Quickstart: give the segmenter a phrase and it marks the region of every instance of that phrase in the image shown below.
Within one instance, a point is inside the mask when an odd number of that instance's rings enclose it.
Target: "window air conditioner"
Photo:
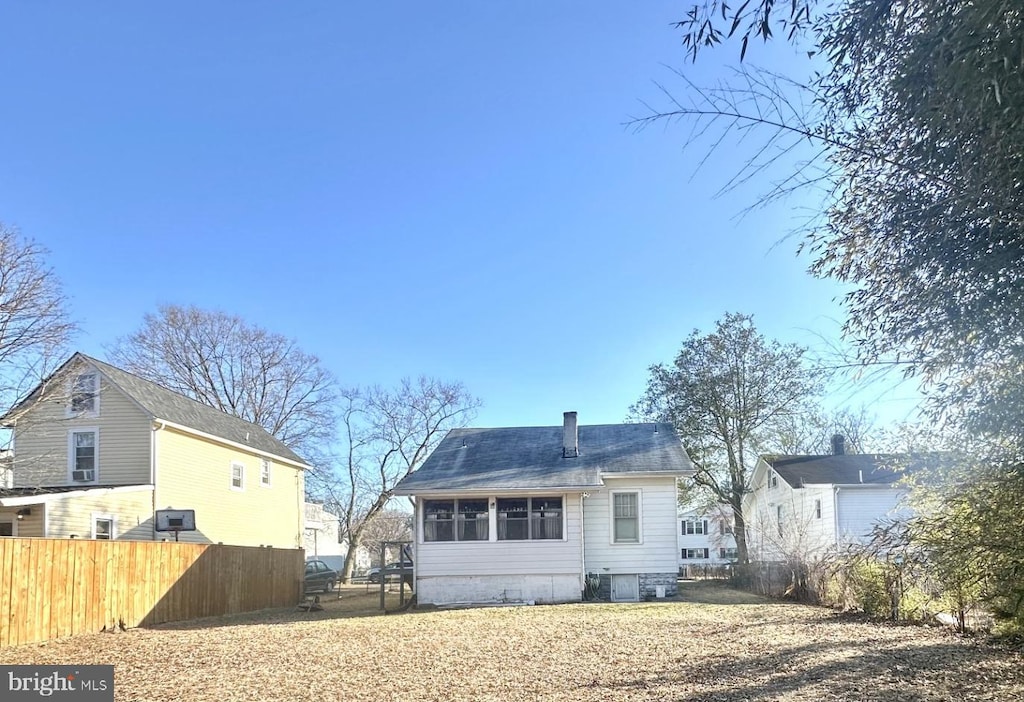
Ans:
[[[87,470],[73,470],[72,475],[73,481],[78,482],[92,482],[95,478],[95,474],[93,469],[89,469]]]

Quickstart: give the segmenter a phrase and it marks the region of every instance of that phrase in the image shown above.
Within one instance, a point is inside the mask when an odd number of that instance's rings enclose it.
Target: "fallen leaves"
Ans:
[[[100,634],[5,650],[0,656],[5,664],[60,663],[114,663],[117,701],[307,700],[392,699],[413,700],[544,700],[814,701],[864,701],[1024,700],[1022,656],[954,637],[939,629],[888,626],[837,616],[828,610],[773,602],[716,586],[686,584],[680,601],[630,604],[593,604],[410,612],[382,617],[377,610],[379,593],[358,587],[345,589],[341,600],[324,600],[324,612],[277,611],[204,620],[110,636]]]

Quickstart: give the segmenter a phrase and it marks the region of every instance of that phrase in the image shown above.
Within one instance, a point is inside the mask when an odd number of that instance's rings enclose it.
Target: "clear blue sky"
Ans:
[[[164,302],[222,309],[296,339],[348,384],[387,384],[418,373],[460,380],[485,402],[476,425],[557,424],[563,410],[578,409],[583,424],[621,421],[644,387],[648,364],[669,360],[691,328],[709,329],[725,311],[751,312],[762,331],[783,341],[818,344],[817,334],[834,339],[842,315],[836,285],[809,277],[792,241],[775,246],[794,225],[792,204],[737,218],[767,183],[714,200],[713,195],[736,170],[729,142],[693,177],[702,149],[684,150],[685,126],[630,131],[622,123],[644,112],[641,100],[664,105],[654,80],[683,91],[666,66],[685,68],[698,83],[710,84],[737,53],[729,48],[688,66],[672,21],[681,19],[690,2],[343,3],[339,2],[10,2],[0,5],[0,220],[47,246],[83,329],[76,347],[93,356],[139,325],[143,314]],[[784,67],[802,64],[791,49],[762,56]],[[875,409],[900,406],[886,395]]]

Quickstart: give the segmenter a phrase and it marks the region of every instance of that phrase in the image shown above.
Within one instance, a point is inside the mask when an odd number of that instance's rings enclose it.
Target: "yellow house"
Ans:
[[[13,487],[0,487],[0,536],[150,540],[174,540],[175,534],[157,531],[154,517],[157,509],[194,510],[196,530],[179,533],[180,541],[288,548],[301,548],[304,528],[304,470],[309,466],[285,445],[257,425],[225,413],[78,352],[16,408],[2,418],[2,424],[13,431]]]

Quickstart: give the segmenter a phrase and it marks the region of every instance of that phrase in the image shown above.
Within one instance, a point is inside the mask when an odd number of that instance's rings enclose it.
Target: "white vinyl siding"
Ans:
[[[906,494],[906,490],[891,488],[840,488],[838,492],[838,538],[841,543],[851,541],[866,539],[876,524],[889,520],[897,516],[907,516],[910,512],[901,504],[901,500]]]
[[[520,541],[497,540],[495,530],[489,541],[446,541],[424,542],[421,535],[416,548],[416,573],[418,578],[452,576],[518,575],[522,574],[545,575],[580,574],[582,561],[579,494],[563,494],[563,539],[540,539]],[[424,500],[420,499],[417,503],[417,518],[422,520]],[[488,504],[495,501],[498,496],[488,497]],[[550,492],[536,497],[551,497]]]
[[[677,540],[678,521],[677,516],[676,481],[674,477],[658,478],[629,478],[605,477],[607,488],[591,491],[585,501],[584,527],[586,531],[586,572],[610,573],[656,573],[675,572],[678,563]],[[642,543],[613,543],[612,494],[617,492],[638,492],[640,501],[639,507]]]

